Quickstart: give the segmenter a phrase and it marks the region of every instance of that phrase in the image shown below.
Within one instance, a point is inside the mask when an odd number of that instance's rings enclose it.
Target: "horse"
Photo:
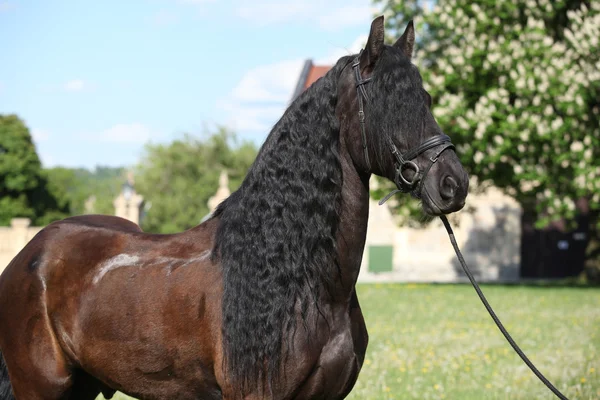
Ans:
[[[384,17],[373,20],[365,48],[359,54],[341,57],[332,69],[292,102],[271,131],[238,190],[218,206],[212,217],[195,227],[177,234],[148,234],[134,223],[116,217],[93,215],[72,217],[53,223],[41,230],[10,263],[0,278],[1,398],[22,400],[93,399],[101,393],[109,399],[117,390],[141,399],[342,399],[351,392],[363,363],[369,339],[355,288],[365,244],[369,206],[369,178],[374,174],[395,182],[398,189],[420,198],[423,211],[431,215],[448,214],[464,207],[469,181],[449,137],[444,134],[430,111],[431,99],[411,58],[416,37],[412,20],[394,45],[384,44]]]

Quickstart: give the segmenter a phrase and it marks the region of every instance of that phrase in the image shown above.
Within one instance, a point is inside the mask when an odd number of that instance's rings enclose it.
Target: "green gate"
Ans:
[[[374,273],[389,272],[393,270],[393,247],[390,245],[370,245],[369,250],[368,271]]]

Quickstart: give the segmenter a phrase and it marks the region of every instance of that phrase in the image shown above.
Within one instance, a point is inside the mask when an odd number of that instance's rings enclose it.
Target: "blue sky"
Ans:
[[[261,144],[272,126],[281,115],[295,86],[304,59],[311,58],[318,63],[332,63],[342,55],[359,50],[366,38],[375,11],[370,0],[254,0],[137,0],[133,1],[43,0],[0,0],[0,47],[3,51],[0,66],[0,114],[17,113],[31,130],[44,166],[92,167],[96,165],[131,165],[137,162],[146,142],[167,142],[186,133],[201,135],[218,124],[230,127],[242,138]]]

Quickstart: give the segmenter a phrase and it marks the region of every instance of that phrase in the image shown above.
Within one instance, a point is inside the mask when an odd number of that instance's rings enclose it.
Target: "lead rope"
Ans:
[[[450,240],[463,269],[485,307],[496,324],[499,329],[512,347],[525,363],[544,384],[559,398],[563,400],[568,400],[568,398],[564,395],[538,370],[518,346],[504,327],[488,302],[468,267],[462,255],[458,246],[452,229],[445,215],[441,215],[440,217],[448,233]]]

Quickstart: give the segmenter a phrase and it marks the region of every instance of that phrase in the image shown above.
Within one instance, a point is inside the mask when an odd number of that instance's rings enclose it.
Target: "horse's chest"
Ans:
[[[335,399],[342,399],[349,393],[356,381],[364,360],[368,339],[366,328],[359,307],[357,310],[351,309],[344,323],[332,328],[333,333],[323,347],[318,361],[314,366],[310,374],[294,398],[300,399],[312,398]]]

